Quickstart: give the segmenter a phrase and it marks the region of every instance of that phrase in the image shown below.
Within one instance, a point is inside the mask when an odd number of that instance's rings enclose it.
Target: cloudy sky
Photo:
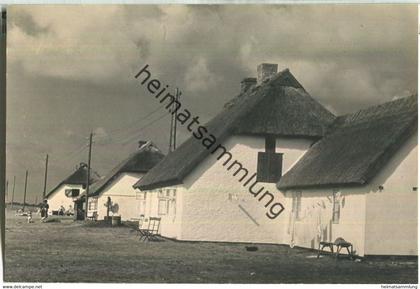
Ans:
[[[141,139],[152,139],[163,151],[167,151],[170,118],[152,97],[144,91],[133,76],[147,63],[153,75],[164,83],[182,89],[182,103],[203,121],[215,115],[227,101],[239,92],[239,83],[242,78],[256,75],[256,66],[263,62],[279,63],[279,69],[289,68],[310,94],[337,115],[411,94],[417,91],[417,6],[332,5],[328,6],[310,5],[288,6],[151,6],[39,6],[10,6],[8,11],[7,92],[7,177],[10,183],[16,175],[15,201],[22,201],[25,169],[29,170],[28,201],[33,201],[42,194],[45,153],[50,155],[48,190],[73,171],[78,163],[87,159],[87,138],[91,130],[95,132],[92,167],[103,175],[136,148],[136,142]],[[183,141],[188,135],[188,131],[181,127],[178,137]]]

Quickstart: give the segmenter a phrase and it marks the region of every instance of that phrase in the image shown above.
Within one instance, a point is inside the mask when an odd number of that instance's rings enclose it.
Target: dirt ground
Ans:
[[[418,264],[416,259],[362,261],[356,262],[341,257],[338,261],[329,255],[319,259],[314,258],[316,254],[309,250],[276,245],[258,245],[258,251],[254,252],[245,251],[246,244],[194,242],[179,242],[168,240],[157,242],[139,242],[135,232],[128,226],[114,228],[97,226],[89,226],[81,222],[74,222],[68,218],[60,218],[61,222],[41,223],[38,216],[34,217],[35,223],[28,224],[25,217],[18,217],[8,209],[6,221],[6,257],[5,282],[102,282],[145,283],[155,282],[160,283],[417,283]]]

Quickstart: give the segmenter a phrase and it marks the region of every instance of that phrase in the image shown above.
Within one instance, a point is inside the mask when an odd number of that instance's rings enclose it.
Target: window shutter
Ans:
[[[282,173],[282,153],[270,153],[260,152],[258,153],[257,176],[257,181],[260,182],[275,183],[279,181],[281,177]]]

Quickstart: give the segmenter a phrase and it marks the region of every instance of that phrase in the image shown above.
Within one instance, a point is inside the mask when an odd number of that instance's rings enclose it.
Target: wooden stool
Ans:
[[[342,248],[346,248],[347,251],[350,259],[351,261],[353,257],[353,247],[352,243],[346,241],[342,238],[337,238],[335,242],[334,243],[337,247],[336,258],[338,258],[340,251]]]
[[[334,254],[334,247],[333,249],[334,243],[323,241],[322,240],[319,244],[318,253],[317,257],[318,259],[321,253],[325,247],[329,247],[331,251],[332,254]]]

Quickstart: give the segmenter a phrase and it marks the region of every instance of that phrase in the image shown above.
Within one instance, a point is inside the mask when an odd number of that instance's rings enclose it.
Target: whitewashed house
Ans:
[[[284,235],[283,228],[287,226],[287,213],[281,210],[286,198],[276,189],[276,183],[282,174],[288,171],[310,147],[316,141],[321,138],[335,117],[309,95],[287,69],[277,74],[277,65],[263,64],[258,67],[258,79],[248,78],[242,81],[242,92],[224,107],[226,108],[206,125],[207,129],[218,140],[212,146],[207,138],[199,139],[193,136],[171,153],[134,186],[146,192],[146,209],[141,212],[148,216],[158,216],[162,218],[161,234],[168,237],[185,240],[279,243],[283,243]],[[265,188],[256,197],[248,191],[258,192],[263,187]],[[258,178],[259,184],[254,184]]]
[[[359,111],[355,113],[338,117],[327,135],[314,145],[310,149],[299,162],[280,179],[277,187],[290,199],[287,206],[292,208],[288,224],[285,243],[293,244],[304,247],[317,248],[319,241],[334,241],[338,236],[352,242],[358,255],[417,255],[417,212],[418,208],[417,183],[417,153],[417,96],[412,96]]]
[[[53,211],[58,211],[62,206],[67,211],[74,211],[74,199],[81,195],[85,191],[87,176],[87,165],[81,162],[74,172],[54,187],[46,196],[49,206],[49,214],[53,214]],[[97,181],[101,177],[91,169],[90,178],[90,185]]]
[[[224,110],[204,126],[215,137],[198,137],[201,129],[145,175],[135,186],[144,192],[147,205],[139,212],[149,216],[162,218],[161,235],[182,240],[270,243],[287,244],[311,248],[318,248],[319,241],[333,241],[339,236],[353,243],[357,254],[361,256],[366,254],[407,255],[417,254],[417,125],[417,96],[400,100],[345,116],[336,117],[310,96],[287,69],[277,74],[277,65],[263,64],[258,67],[258,79],[248,78],[243,81],[241,93],[225,106]],[[391,227],[386,226],[395,221]]]
[[[140,180],[145,173],[146,173],[160,161],[164,158],[164,154],[151,142],[146,142],[140,141],[138,150],[132,154],[114,168],[103,178],[98,181],[91,187],[88,200],[89,206],[88,216],[97,215],[97,219],[103,219],[107,214],[107,206],[108,198],[110,198],[112,206],[110,206],[110,216],[115,215],[121,216],[121,220],[139,219],[139,213],[145,204],[144,194],[134,189],[133,185]]]

